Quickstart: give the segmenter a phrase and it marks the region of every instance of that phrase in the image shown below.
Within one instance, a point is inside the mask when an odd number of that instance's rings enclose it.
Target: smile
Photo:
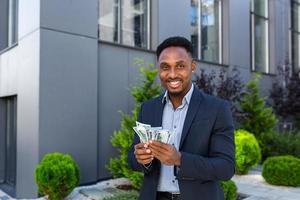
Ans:
[[[177,81],[179,80],[175,81],[170,81],[168,82],[170,87],[175,88],[179,87],[181,83],[181,81]]]

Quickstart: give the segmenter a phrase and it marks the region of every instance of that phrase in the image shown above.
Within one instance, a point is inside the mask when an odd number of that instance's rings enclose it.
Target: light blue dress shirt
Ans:
[[[188,92],[184,97],[181,104],[178,108],[174,109],[173,105],[168,96],[167,90],[164,95],[162,104],[165,102],[164,111],[163,109],[162,125],[163,129],[167,129],[171,131],[171,136],[168,144],[173,144],[178,151],[179,147],[182,131],[188,108],[194,88],[193,83],[192,86]],[[175,177],[173,171],[175,166],[168,166],[162,164],[161,166],[159,182],[157,190],[162,192],[166,192],[179,193],[179,189],[178,182]]]

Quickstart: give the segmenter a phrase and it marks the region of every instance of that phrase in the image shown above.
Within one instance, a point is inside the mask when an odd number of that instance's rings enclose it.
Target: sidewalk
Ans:
[[[235,175],[232,179],[236,184],[238,188],[238,192],[244,196],[248,196],[242,200],[300,200],[300,187],[297,188],[281,186],[273,186],[266,183],[261,175],[261,166],[260,166],[250,171],[247,175],[239,176],[241,175]],[[92,199],[99,200],[103,198],[104,196],[111,195],[110,192],[113,192],[111,188],[119,184],[124,184],[128,183],[126,179],[117,179],[113,180],[100,182],[94,185],[81,187],[76,188],[69,196],[66,200],[88,200]],[[0,200],[11,200],[13,199],[6,194],[0,190]],[[43,198],[39,198],[39,200],[44,200]]]
[[[243,200],[300,200],[300,187],[294,188],[295,187],[275,186],[271,185],[265,182],[265,181],[261,175],[261,166],[258,167],[252,170],[246,175],[241,176],[237,175],[235,175],[232,179],[236,184],[238,188],[238,193],[247,195],[248,197]]]

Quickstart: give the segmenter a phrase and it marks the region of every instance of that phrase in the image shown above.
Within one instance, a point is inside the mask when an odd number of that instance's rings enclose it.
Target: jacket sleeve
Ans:
[[[177,173],[177,178],[184,180],[191,180],[198,179],[203,181],[220,180],[228,180],[234,175],[235,169],[235,155],[234,132],[234,127],[229,104],[223,100],[219,105],[215,122],[212,130],[209,147],[209,153],[207,158],[203,156],[186,152],[181,152],[181,165]]]
[[[139,136],[138,138],[137,134],[134,134],[134,140],[128,153],[127,159],[128,159],[129,166],[132,170],[137,171],[143,172],[147,174],[148,173],[152,170],[154,163],[154,159],[152,163],[146,166],[139,164],[136,159],[134,153],[134,146],[139,143],[140,143]],[[143,105],[142,103],[141,108],[138,117],[138,121],[141,122],[143,122],[142,116],[143,110]]]

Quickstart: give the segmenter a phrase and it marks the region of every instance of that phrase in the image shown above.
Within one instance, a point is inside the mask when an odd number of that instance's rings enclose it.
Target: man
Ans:
[[[144,144],[140,142],[137,136],[135,136],[134,143],[128,155],[129,164],[133,170],[144,172],[144,179],[140,194],[140,200],[161,200],[172,199],[195,200],[217,200],[224,199],[223,191],[220,186],[220,180],[228,180],[233,176],[235,165],[235,149],[233,133],[234,129],[229,104],[222,100],[205,94],[197,89],[192,83],[192,75],[196,68],[196,64],[193,60],[191,55],[192,45],[188,40],[182,37],[171,37],[162,42],[157,48],[156,52],[158,61],[159,75],[162,85],[166,89],[165,93],[157,98],[152,99],[143,103],[139,114],[138,121],[156,127],[160,126],[171,131],[172,135],[170,139],[170,144],[163,143],[158,141],[151,141]]]

